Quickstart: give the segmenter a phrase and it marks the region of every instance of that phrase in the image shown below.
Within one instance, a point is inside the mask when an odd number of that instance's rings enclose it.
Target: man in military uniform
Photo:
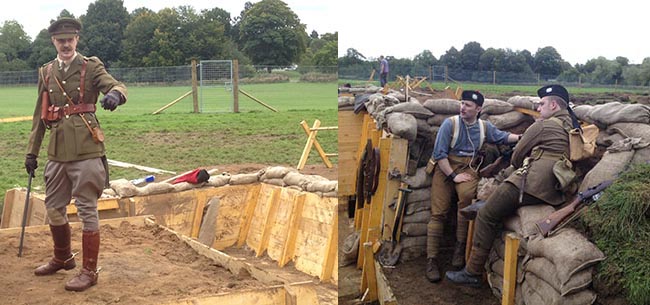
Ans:
[[[515,148],[511,160],[511,165],[517,168],[491,195],[484,206],[479,210],[476,218],[472,249],[469,260],[465,268],[459,271],[446,273],[447,279],[454,283],[472,286],[479,286],[481,281],[484,266],[494,239],[498,233],[504,220],[513,215],[520,206],[544,203],[556,206],[565,202],[565,195],[563,191],[556,189],[557,179],[553,172],[553,166],[558,160],[569,155],[569,138],[567,129],[575,125],[571,112],[568,107],[569,95],[566,89],[559,85],[551,85],[540,88],[537,93],[541,100],[538,109],[541,118],[527,129]]]
[[[96,284],[98,275],[97,262],[100,239],[99,232],[97,202],[107,182],[107,172],[103,136],[95,112],[95,106],[100,92],[104,94],[101,104],[104,109],[112,111],[126,102],[127,92],[126,87],[107,73],[102,62],[97,57],[86,57],[76,52],[81,26],[80,22],[72,18],[61,18],[50,25],[48,29],[53,44],[57,51],[57,58],[39,68],[38,94],[26,157],[25,166],[28,173],[33,176],[38,165],[37,158],[46,128],[51,130],[48,148],[48,159],[44,172],[46,192],[45,205],[54,244],[54,257],[47,263],[35,269],[35,274],[39,276],[53,274],[61,269],[69,270],[76,267],[70,241],[71,234],[65,207],[74,199],[79,217],[83,223],[82,243],[83,265],[80,273],[66,283],[65,290],[82,291]]]
[[[479,150],[484,142],[496,144],[514,143],[519,139],[519,135],[511,134],[498,129],[488,121],[479,120],[478,116],[484,101],[484,97],[479,91],[462,91],[462,97],[460,115],[446,119],[441,126],[437,135],[432,158],[436,163],[433,176],[431,189],[432,195],[431,218],[427,226],[427,265],[426,276],[429,281],[436,282],[441,279],[438,260],[439,246],[443,233],[443,224],[455,193],[458,199],[458,209],[468,206],[476,196],[479,178],[478,173],[481,162]],[[468,220],[457,213],[456,245],[452,261],[453,266],[461,268],[464,264],[464,257],[468,226]]]

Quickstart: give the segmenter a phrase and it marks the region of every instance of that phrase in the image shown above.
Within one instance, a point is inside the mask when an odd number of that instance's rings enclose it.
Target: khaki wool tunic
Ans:
[[[529,127],[515,147],[511,160],[511,164],[516,168],[520,168],[523,164],[525,158],[531,155],[534,148],[542,149],[545,152],[550,152],[556,154],[563,154],[569,155],[569,142],[568,133],[563,127],[549,119],[536,122]],[[535,160],[531,160],[525,184],[525,192],[552,205],[558,205],[563,204],[566,200],[564,193],[555,189],[557,179],[554,175],[552,170],[555,160],[544,158],[540,158]],[[571,118],[567,110],[562,110],[555,113],[553,116],[561,120],[566,127],[571,126]],[[517,188],[521,187],[522,176],[514,172],[505,180],[514,184]]]
[[[62,107],[69,103],[67,98],[57,84],[55,78],[58,79],[66,93],[75,103],[81,103],[96,104],[100,92],[104,94],[112,90],[119,91],[126,99],[127,90],[124,84],[114,79],[106,70],[101,60],[96,57],[85,57],[78,53],[76,57],[70,62],[68,70],[60,69],[56,59],[43,65],[39,70],[38,91],[38,97],[33,117],[33,122],[28,145],[27,153],[38,155],[46,127],[41,118],[42,92],[49,91],[50,104]],[[77,161],[101,157],[105,155],[104,143],[95,143],[90,132],[79,114],[74,114],[52,123],[48,148],[48,160],[63,162]],[[84,59],[87,61],[83,101],[79,101],[80,85],[80,73]],[[89,122],[91,127],[95,127],[100,124],[93,113],[86,113],[85,117]],[[46,72],[48,64],[52,64],[47,88],[42,77]]]

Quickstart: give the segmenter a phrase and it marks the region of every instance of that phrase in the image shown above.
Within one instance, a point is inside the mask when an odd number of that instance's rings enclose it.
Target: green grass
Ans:
[[[583,225],[587,228],[599,249],[603,251],[606,256],[606,260],[599,264],[595,280],[609,293],[618,295],[622,289],[627,300],[631,304],[650,304],[650,258],[647,254],[647,246],[650,242],[650,191],[648,187],[650,183],[650,165],[642,164],[633,167],[618,178],[615,183],[606,190],[604,195],[597,203],[596,207],[590,207],[582,218]]]
[[[97,114],[106,137],[107,158],[111,159],[178,172],[205,166],[218,166],[222,164],[255,163],[277,165],[296,166],[307,138],[299,124],[303,119],[310,125],[318,118],[324,126],[338,126],[335,83],[285,83],[273,84],[247,85],[241,88],[280,111],[272,112],[240,94],[240,113],[225,112],[193,114],[191,96],[157,115],[149,114],[192,89],[188,87],[129,87],[129,101],[112,113],[99,108]],[[23,165],[26,147],[32,121],[10,123],[0,123],[0,153],[3,157],[0,161],[0,208],[4,201],[4,194],[7,189],[28,184]],[[0,118],[5,118],[32,115],[35,104],[36,89],[32,87],[1,87],[0,92]],[[337,152],[337,132],[325,131],[318,134],[318,140],[326,152]],[[42,175],[45,163],[48,138],[47,133],[38,159],[39,167],[32,186],[42,190],[44,185]],[[130,179],[141,177],[147,174],[138,170],[110,167],[111,179],[125,178]],[[313,164],[322,162],[313,149],[307,163]]]

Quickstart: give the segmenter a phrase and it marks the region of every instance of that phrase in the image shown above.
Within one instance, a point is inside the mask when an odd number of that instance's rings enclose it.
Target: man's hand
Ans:
[[[473,176],[467,173],[462,173],[457,175],[456,175],[453,180],[456,183],[460,183],[470,181],[475,179]]]
[[[106,110],[114,111],[117,107],[117,106],[121,104],[122,97],[121,93],[115,90],[111,90],[106,94],[104,96],[100,102],[103,108]]]
[[[37,157],[33,154],[28,154],[26,155],[25,164],[25,168],[28,174],[29,174],[33,177],[35,177],[35,171],[38,167]]]

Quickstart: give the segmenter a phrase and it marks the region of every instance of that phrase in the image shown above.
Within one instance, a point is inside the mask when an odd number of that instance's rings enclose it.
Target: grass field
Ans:
[[[255,163],[293,166],[297,164],[306,141],[306,136],[299,124],[303,119],[310,125],[318,118],[324,126],[337,126],[336,83],[282,83],[274,84],[244,85],[240,88],[280,111],[273,112],[240,94],[240,113],[225,112],[192,114],[192,97],[188,97],[158,115],[149,114],[191,90],[191,87],[143,87],[129,86],[129,101],[114,112],[98,109],[97,114],[106,136],[107,158],[125,162],[179,172],[205,166],[217,166],[221,164]],[[32,121],[0,123],[0,185],[0,208],[4,201],[5,190],[18,186],[27,186],[27,176],[23,166],[26,148]],[[0,118],[6,118],[32,115],[36,99],[36,88],[31,87],[0,87]],[[320,132],[317,137],[326,152],[337,152],[337,132]],[[38,159],[39,165],[33,184],[36,189],[43,188],[43,168],[46,163],[47,133]],[[111,179],[125,178],[132,179],[147,175],[143,171],[110,167]],[[322,162],[313,150],[307,164]],[[230,109],[230,102],[222,101],[223,109]]]

